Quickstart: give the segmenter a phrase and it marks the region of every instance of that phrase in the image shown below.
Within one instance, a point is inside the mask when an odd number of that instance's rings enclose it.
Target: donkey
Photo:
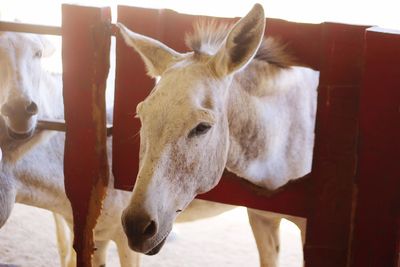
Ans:
[[[180,53],[158,41],[131,31],[121,24],[117,24],[127,45],[140,54],[151,77],[160,78],[150,95],[136,107],[136,113],[141,122],[139,169],[135,186],[129,204],[123,212],[122,222],[132,250],[150,255],[158,253],[162,247],[176,217],[197,195],[208,191],[217,185],[225,168],[252,183],[270,190],[275,190],[292,180],[306,175],[311,169],[318,80],[319,73],[306,67],[295,66],[282,46],[271,38],[263,39],[265,27],[264,11],[261,5],[256,4],[248,14],[231,27],[203,23],[195,27],[195,32],[186,39],[187,45],[194,52]],[[248,214],[259,251],[261,266],[278,266],[279,241],[278,228],[282,216],[249,209]],[[296,220],[297,224],[304,229],[304,221]]]
[[[73,219],[71,207],[64,190],[63,159],[65,134],[36,128],[38,119],[63,119],[62,82],[61,75],[47,72],[42,67],[40,59],[52,55],[55,49],[51,43],[43,37],[38,35],[9,32],[0,32],[0,147],[3,152],[3,158],[0,164],[0,228],[7,221],[15,202],[46,209],[53,212],[56,226],[61,265],[71,267],[76,266],[75,257],[72,247],[73,238],[71,232]],[[130,250],[120,220],[124,206],[129,202],[130,193],[112,188],[113,177],[110,177],[110,183],[100,216],[94,232],[96,248],[93,259],[93,266],[103,266],[106,262],[106,251],[109,241],[114,241],[117,246],[121,267],[136,267],[140,265],[139,254]],[[213,216],[230,209],[225,206],[217,206],[212,203],[202,202],[197,202],[187,212],[186,216],[181,216],[181,222]],[[110,120],[111,111],[106,113]],[[109,155],[111,159],[111,150],[108,150]],[[110,139],[107,147],[111,147]]]
[[[58,235],[62,266],[76,266],[75,259],[72,252],[72,239],[67,239],[68,235],[64,226],[65,222],[71,227],[73,219],[71,207],[64,190],[63,157],[65,134],[36,129],[38,119],[63,119],[62,83],[61,74],[53,74],[44,70],[41,65],[41,58],[52,55],[54,48],[45,38],[37,35],[8,32],[0,32],[0,145],[3,152],[0,174],[0,227],[5,223],[12,210],[14,202],[21,203],[46,209],[55,213],[56,224]],[[116,243],[122,266],[131,267],[140,265],[138,254],[130,250],[119,220],[114,220],[121,216],[124,203],[129,200],[129,193],[116,190],[110,186],[104,205],[104,211],[101,215],[95,230],[95,240],[97,249],[93,258],[93,266],[101,266],[105,264],[106,249],[110,239]]]

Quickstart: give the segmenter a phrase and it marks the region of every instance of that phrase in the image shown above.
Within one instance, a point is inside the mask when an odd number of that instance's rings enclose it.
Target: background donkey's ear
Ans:
[[[239,70],[247,65],[254,57],[260,45],[264,35],[265,25],[265,17],[263,8],[260,4],[256,4],[248,14],[237,22],[229,33],[225,42],[225,45],[223,45],[212,59],[211,62],[213,68],[218,76],[224,76]]]
[[[123,24],[119,23],[117,24],[124,39],[127,44],[135,49],[140,55],[144,61],[150,76],[155,77],[160,76],[167,68],[171,63],[177,60],[182,57],[182,55],[164,44],[154,39],[145,36],[140,34],[135,33],[126,28]]]
[[[49,57],[53,55],[55,53],[56,49],[56,48],[50,40],[43,36],[39,35],[38,36],[40,41],[43,47],[43,57]]]

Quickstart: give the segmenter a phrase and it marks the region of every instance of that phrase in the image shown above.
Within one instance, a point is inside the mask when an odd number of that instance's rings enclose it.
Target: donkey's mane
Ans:
[[[212,19],[204,19],[196,22],[193,26],[193,33],[187,33],[185,37],[185,41],[188,48],[192,50],[197,54],[201,54],[214,55],[222,45],[229,31],[233,26],[233,24],[222,23]],[[253,59],[267,62],[281,68],[285,68],[296,65],[293,56],[287,52],[287,45],[281,42],[279,39],[268,37],[269,38],[264,38],[254,58]]]

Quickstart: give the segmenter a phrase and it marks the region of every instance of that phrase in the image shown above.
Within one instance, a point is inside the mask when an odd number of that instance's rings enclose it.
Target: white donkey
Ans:
[[[158,253],[171,230],[173,222],[178,214],[186,208],[196,195],[209,191],[218,183],[225,168],[251,182],[273,191],[290,181],[305,175],[311,171],[318,79],[318,72],[302,67],[293,66],[283,48],[271,39],[263,40],[265,25],[264,11],[261,5],[256,4],[250,12],[232,27],[215,27],[215,23],[198,26],[187,40],[188,46],[195,52],[183,53],[177,52],[158,41],[131,31],[121,24],[119,26],[126,43],[140,54],[151,77],[161,77],[151,94],[137,106],[137,117],[141,120],[140,168],[129,206],[124,211],[122,221],[131,249],[150,255]],[[249,210],[248,214],[258,247],[262,266],[277,266],[279,243],[278,229],[281,216]]]
[[[41,65],[41,58],[49,56],[53,53],[54,47],[44,38],[38,35],[7,32],[0,32],[0,147],[3,151],[0,173],[0,227],[4,224],[10,215],[15,202],[21,203],[46,209],[54,212],[56,224],[62,266],[75,267],[75,256],[72,249],[72,240],[69,229],[65,227],[65,219],[70,229],[72,222],[72,213],[70,204],[65,194],[63,170],[64,134],[36,129],[38,119],[63,119],[62,82],[60,74],[52,74],[44,70]],[[129,201],[130,193],[112,188],[112,176],[104,205],[94,233],[97,250],[93,256],[93,267],[103,266],[106,262],[106,249],[110,239],[117,244],[121,267],[139,267],[139,255],[129,249],[127,239],[123,231],[120,220],[123,209]],[[197,219],[215,215],[227,210],[229,208],[205,202],[198,202],[187,216],[182,216],[182,221]]]
[[[46,209],[61,215],[72,226],[72,216],[71,207],[64,190],[63,163],[64,142],[65,134],[46,131],[36,130],[37,119],[63,119],[62,83],[61,76],[51,74],[43,70],[41,64],[41,57],[50,55],[53,49],[45,39],[37,35],[6,32],[0,32],[0,106],[1,112],[0,145],[3,152],[0,175],[0,227],[5,223],[11,212],[14,202],[22,203]],[[105,264],[106,248],[108,243],[111,239],[116,243],[122,266],[131,267],[139,265],[139,259],[137,254],[129,249],[119,220],[124,205],[128,200],[130,193],[116,190],[110,187],[104,205],[104,211],[101,215],[95,231],[95,239],[97,248],[93,260],[93,266],[101,266]],[[72,248],[71,240],[61,240],[62,266],[75,266],[75,257],[69,254]],[[60,216],[56,216],[59,238],[63,238],[63,222]]]

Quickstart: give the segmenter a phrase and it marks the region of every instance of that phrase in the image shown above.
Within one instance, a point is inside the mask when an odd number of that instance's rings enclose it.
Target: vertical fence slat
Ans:
[[[100,212],[108,181],[108,168],[106,144],[105,85],[109,67],[110,36],[110,26],[111,14],[109,8],[82,7],[70,5],[63,5],[62,10],[63,79],[66,127],[66,139],[64,161],[64,168],[66,192],[73,209],[75,239],[74,240],[74,248],[77,253],[77,260],[78,266],[91,266],[91,256],[94,250],[93,230]]]
[[[398,260],[399,254],[397,250],[399,243],[398,237],[400,212],[400,32],[385,32],[374,27],[366,31],[366,44],[364,57],[363,80],[363,86],[360,98],[360,154],[358,184],[359,190],[359,201],[357,207],[353,244],[353,266],[369,266],[373,267],[386,266],[400,266]]]
[[[138,132],[140,128],[140,124],[139,120],[135,118],[137,104],[146,97],[154,85],[154,81],[146,75],[144,65],[141,59],[130,47],[126,46],[121,36],[117,34],[115,99],[113,129],[113,164],[114,184],[115,188],[126,190],[132,190],[138,170],[139,140]],[[157,37],[157,32],[159,25],[156,20],[157,16],[157,10],[118,6],[118,21],[125,24],[128,27],[140,33],[150,36]]]
[[[318,101],[315,144],[312,175],[314,186],[309,205],[310,213],[307,223],[307,231],[306,244],[304,250],[306,267],[317,267],[321,266],[328,267],[347,266],[352,217],[355,194],[354,188],[357,165],[358,107],[358,100],[361,78],[362,57],[365,27],[328,23],[324,23],[321,34],[322,40],[321,45],[320,82],[318,92]]]

